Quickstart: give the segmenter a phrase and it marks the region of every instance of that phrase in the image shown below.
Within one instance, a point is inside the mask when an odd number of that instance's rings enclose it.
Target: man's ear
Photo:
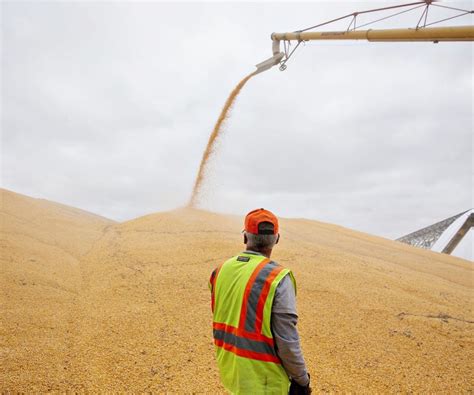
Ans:
[[[280,238],[280,234],[278,232],[277,238],[275,244],[278,244]]]
[[[247,236],[245,232],[244,232],[243,236],[244,234],[244,244],[247,244],[248,242]]]

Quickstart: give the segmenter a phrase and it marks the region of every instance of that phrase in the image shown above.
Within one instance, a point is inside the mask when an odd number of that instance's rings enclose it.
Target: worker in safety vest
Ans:
[[[274,214],[267,210],[258,209],[248,213],[245,219],[244,240],[246,251],[228,260],[212,272],[210,280],[211,298],[211,305],[213,313],[213,334],[221,380],[227,390],[236,394],[311,394],[310,380],[300,346],[299,336],[296,327],[298,317],[295,304],[296,286],[295,280],[291,272],[270,259],[273,247],[280,240],[278,220]]]

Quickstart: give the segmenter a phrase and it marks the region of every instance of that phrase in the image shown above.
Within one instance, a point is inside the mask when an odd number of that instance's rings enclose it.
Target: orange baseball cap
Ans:
[[[244,224],[245,228],[244,230],[250,233],[255,234],[278,234],[279,226],[277,217],[271,212],[262,208],[251,211],[247,214],[245,218]],[[269,223],[273,225],[273,229],[259,229],[259,225],[264,222]]]

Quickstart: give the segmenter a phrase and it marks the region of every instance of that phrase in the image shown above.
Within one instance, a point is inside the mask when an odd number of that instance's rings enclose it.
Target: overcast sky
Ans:
[[[189,199],[203,150],[218,114],[232,88],[260,62],[271,56],[270,33],[302,29],[354,11],[394,4],[394,2],[233,3],[99,2],[20,2],[2,2],[2,138],[2,186],[14,191],[71,205],[120,221],[185,205]],[[472,79],[473,47],[471,43],[424,43],[308,42],[296,51],[284,73],[274,68],[251,79],[239,97],[213,159],[201,201],[201,208],[241,215],[256,207],[265,207],[284,217],[303,217],[333,223],[385,237],[396,238],[473,207],[473,83]],[[422,9],[372,27],[415,27]],[[431,10],[428,18],[432,21],[457,14],[448,10]],[[472,257],[472,230],[461,246],[463,256]],[[443,25],[472,24],[472,16],[446,21]],[[453,7],[472,8],[472,2],[442,2]],[[348,22],[327,29],[345,28]]]

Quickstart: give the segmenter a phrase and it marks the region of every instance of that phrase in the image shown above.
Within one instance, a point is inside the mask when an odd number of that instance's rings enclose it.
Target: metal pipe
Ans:
[[[280,51],[280,44],[282,40],[289,41],[332,40],[366,40],[372,42],[418,42],[461,41],[474,41],[474,26],[456,26],[454,27],[441,27],[412,29],[395,29],[375,30],[371,29],[367,30],[342,31],[275,33],[271,34],[273,56],[265,61],[256,65],[257,68],[256,73],[267,70],[281,62],[285,54]]]
[[[273,40],[272,47],[273,56],[270,58],[256,65],[257,69],[254,74],[257,74],[267,70],[276,65],[280,63],[284,56],[284,53],[280,51],[280,41],[278,40]]]
[[[457,26],[455,27],[440,27],[412,29],[395,29],[377,30],[343,31],[321,32],[304,32],[282,33],[274,33],[270,36],[274,42],[284,40],[290,41],[292,40],[299,41],[322,40],[366,40],[374,42],[388,42],[431,41],[435,42],[444,41],[474,41],[474,26]]]

